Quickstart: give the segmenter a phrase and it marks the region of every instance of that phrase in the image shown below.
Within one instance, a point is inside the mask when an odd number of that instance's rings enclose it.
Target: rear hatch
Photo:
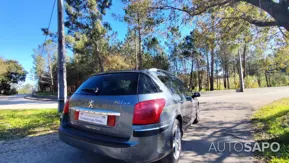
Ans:
[[[133,117],[134,107],[138,102],[137,90],[137,86],[139,73],[135,72],[124,72],[120,73],[114,73],[97,75],[90,78],[82,84],[72,96],[69,102],[70,106],[69,117],[70,125],[73,127],[92,132],[105,135],[116,137],[125,138],[129,138],[131,134],[132,130],[132,121]]]

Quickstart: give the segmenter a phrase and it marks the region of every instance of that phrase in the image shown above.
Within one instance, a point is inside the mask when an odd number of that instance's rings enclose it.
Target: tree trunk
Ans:
[[[234,73],[234,86],[236,89],[236,65],[235,60],[237,59],[234,59],[233,67]]]
[[[185,58],[183,58],[183,71],[185,75],[187,72],[187,68],[186,63],[187,63]]]
[[[141,70],[143,66],[142,59],[142,41],[141,32],[140,19],[138,13],[137,15],[137,20],[138,26],[137,31],[138,29],[138,34],[139,48],[139,53],[138,55],[139,59],[139,63],[138,61],[139,65],[138,66],[140,70]]]
[[[199,91],[203,90],[202,89],[202,75],[200,71],[198,71],[198,79]]]
[[[218,75],[219,73],[218,69],[219,65],[218,67],[218,62],[215,62],[215,69],[216,67],[215,74],[215,78],[217,81],[217,89],[220,90],[221,80],[222,77]]]
[[[206,84],[207,88],[205,89],[209,90],[210,84],[210,70],[209,59],[209,55],[207,51],[206,51],[207,65],[207,77]]]
[[[202,89],[202,81],[200,69],[200,60],[198,57],[196,61],[197,61],[197,66],[198,80],[199,91],[203,90]]]
[[[189,87],[192,88],[193,86],[193,81],[192,83],[193,75],[193,63],[194,61],[192,57],[191,64],[191,69],[190,78],[190,82]]]
[[[272,87],[271,82],[270,72],[268,75],[268,79],[269,87]]]
[[[265,70],[265,76],[267,87],[269,87],[269,83],[267,73]]]
[[[50,85],[51,92],[53,95],[54,91],[54,81],[52,80],[54,80],[53,76],[52,63],[50,54],[48,52],[48,62],[49,66],[48,64],[49,68],[50,80],[51,80]]]
[[[227,88],[230,89],[230,81],[229,79],[230,77],[227,69],[227,75],[226,73],[227,81]]]
[[[214,66],[215,62],[214,57],[214,48],[212,48],[211,51],[211,68],[210,83],[210,90],[213,91],[214,89]]]
[[[138,57],[137,44],[137,31],[135,30],[134,29],[135,33],[135,39],[134,37],[135,43],[135,69],[138,70],[139,68],[138,61]]]
[[[104,67],[103,62],[98,50],[97,49],[97,54],[98,52],[97,57],[99,65],[100,72],[104,72]]]
[[[224,69],[223,76],[224,88],[227,89],[226,76],[226,71]]]
[[[246,54],[247,46],[245,43],[243,50],[243,68],[244,68],[243,72],[244,78],[247,76],[246,69]]]
[[[104,67],[102,59],[100,55],[98,44],[97,42],[94,42],[95,50],[95,58],[98,63],[99,68],[100,72],[104,72]]]
[[[214,89],[214,66],[215,62],[214,58],[215,60],[214,55],[214,38],[213,39],[212,37],[211,44],[211,69],[210,84],[210,90],[213,91]],[[215,31],[214,27],[215,25],[214,21],[215,19],[213,15],[212,16],[212,28],[213,38],[214,36],[214,31]]]
[[[178,67],[178,62],[176,58],[175,58],[174,62],[176,70],[176,74],[179,70]]]
[[[239,56],[239,71],[240,85],[240,92],[244,92],[244,80],[243,76],[242,63],[242,58],[240,53],[238,50]]]
[[[258,87],[262,88],[261,87],[261,78],[259,74],[257,77]]]

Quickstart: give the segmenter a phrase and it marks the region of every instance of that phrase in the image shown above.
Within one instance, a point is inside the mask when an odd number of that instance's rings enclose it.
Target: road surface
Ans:
[[[33,100],[25,98],[24,97],[30,95],[14,95],[12,96],[0,96],[0,109],[29,109],[46,108],[57,108],[57,103],[56,101],[46,100]]]
[[[252,89],[248,90],[244,93],[238,93],[234,92],[226,93],[216,93],[199,98],[201,110],[201,120],[198,125],[193,125],[189,128],[187,133],[183,137],[183,150],[180,161],[181,163],[204,162],[254,162],[253,153],[243,152],[245,151],[229,150],[226,146],[224,152],[217,152],[211,148],[213,143],[217,149],[218,142],[222,151],[222,144],[233,142],[239,143],[239,147],[236,148],[239,150],[242,143],[249,142],[253,142],[251,128],[250,117],[255,110],[262,105],[267,104],[277,99],[284,97],[289,97],[289,87],[282,87],[280,88]],[[91,162],[100,163],[116,163],[121,161],[108,158],[89,153],[84,152],[60,142],[57,137],[57,133],[48,134],[48,135],[33,137],[10,141],[0,143],[0,162],[7,162],[12,163],[16,162],[39,163],[37,162],[46,163],[54,162],[59,163],[64,163],[68,162],[73,163],[93,163]]]

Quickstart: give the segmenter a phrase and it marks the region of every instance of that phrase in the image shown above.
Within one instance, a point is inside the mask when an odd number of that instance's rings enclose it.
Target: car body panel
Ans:
[[[98,96],[80,95],[74,94],[70,100],[71,105],[70,114],[70,121],[71,125],[75,127],[93,132],[100,133],[111,136],[112,135],[117,136],[115,137],[129,138],[131,134],[132,122],[134,107],[138,100],[138,96],[136,95],[120,96],[122,97],[116,96]],[[83,110],[87,110],[96,112],[96,113],[101,111],[106,112],[110,112],[112,111],[119,114],[116,119],[116,126],[113,127],[93,124],[88,123],[75,120],[73,118],[75,111],[75,109]],[[93,103],[93,108],[89,108],[89,103],[92,99]]]
[[[137,73],[146,75],[159,87],[160,91],[155,93],[118,96],[92,96],[75,94],[71,96],[70,102],[71,100],[70,113],[67,115],[63,115],[62,122],[59,131],[59,136],[62,141],[68,144],[84,150],[92,151],[98,153],[114,158],[120,159],[129,162],[150,162],[159,160],[171,152],[172,144],[172,129],[174,120],[178,117],[181,117],[183,133],[190,126],[196,117],[196,113],[199,111],[197,98],[193,98],[185,94],[181,94],[175,93],[164,84],[159,78],[157,72],[160,71],[169,74],[169,73],[162,70],[140,70],[136,71],[125,71],[109,72],[109,74],[120,73]],[[165,99],[166,103],[164,108],[160,116],[160,122],[155,124],[143,125],[133,125],[132,123],[134,108],[136,103],[153,99]],[[75,110],[81,110],[92,111],[109,114],[113,114],[117,115],[117,122],[115,127],[104,126],[85,123],[73,120]],[[89,106],[91,99],[93,102],[93,107]]]

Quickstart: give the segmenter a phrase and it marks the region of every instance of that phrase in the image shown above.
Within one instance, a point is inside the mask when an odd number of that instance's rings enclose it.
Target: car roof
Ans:
[[[155,68],[151,68],[151,69],[135,70],[121,70],[113,71],[103,72],[92,75],[93,76],[105,74],[121,73],[136,73],[134,72],[139,73],[144,73],[146,74],[150,72],[155,72],[159,71],[171,74],[170,72],[160,69]]]

